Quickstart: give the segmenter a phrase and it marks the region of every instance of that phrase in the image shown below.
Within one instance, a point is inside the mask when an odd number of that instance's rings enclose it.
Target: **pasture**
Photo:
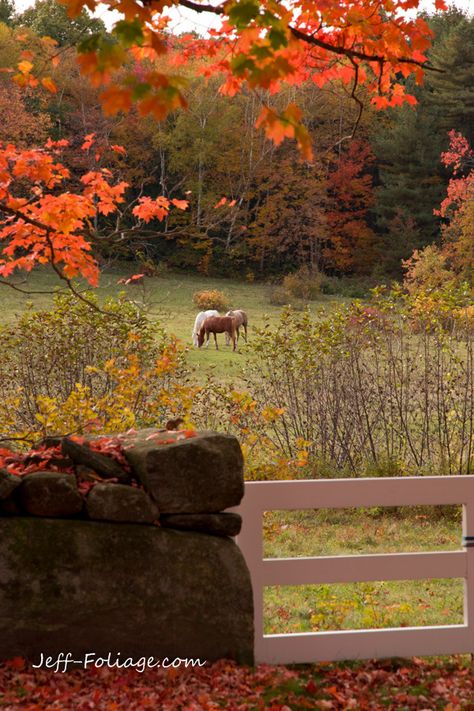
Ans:
[[[270,304],[266,286],[261,284],[167,273],[162,276],[145,279],[144,285],[128,286],[117,284],[118,280],[132,273],[132,269],[117,268],[103,273],[98,293],[101,297],[116,295],[122,291],[146,309],[150,317],[159,321],[169,333],[175,334],[185,345],[188,362],[194,367],[198,378],[203,378],[210,372],[221,381],[238,382],[240,366],[252,355],[252,330],[268,319],[277,319],[281,309]],[[356,584],[268,588],[265,594],[266,633],[299,632],[333,629],[460,623],[462,614],[462,580]],[[327,555],[405,551],[450,550],[460,547],[460,511],[437,512],[433,509],[413,511],[328,511],[268,512],[265,518],[265,556],[282,557],[320,554]],[[215,350],[212,339],[208,348],[198,349],[192,346],[191,333],[197,310],[191,299],[194,292],[210,288],[220,289],[229,297],[229,307],[246,309],[249,316],[249,342],[247,346],[241,336],[238,353],[232,353],[232,346],[226,346],[223,334],[218,336],[219,350]],[[35,309],[47,307],[52,301],[52,294],[23,294],[5,287],[2,292],[2,322],[7,323],[33,303]],[[47,270],[36,270],[21,287],[36,291],[48,291],[58,286],[58,282]],[[341,297],[321,297],[310,305],[315,317],[321,309],[326,311],[341,302]]]
[[[125,292],[128,297],[144,307],[152,320],[158,320],[169,333],[175,335],[186,346],[188,362],[203,376],[210,370],[221,379],[231,381],[238,376],[238,371],[243,359],[248,358],[251,352],[252,329],[262,325],[267,317],[277,319],[282,307],[270,305],[267,286],[261,283],[250,283],[243,280],[213,279],[200,276],[166,273],[162,276],[146,277],[144,284],[126,286],[117,283],[119,279],[126,277],[137,271],[138,267],[127,265],[103,271],[97,292],[101,298]],[[215,349],[212,338],[208,348],[193,348],[191,335],[195,317],[199,310],[193,303],[192,297],[195,292],[215,287],[229,297],[229,308],[243,308],[249,315],[249,343],[247,347],[244,339],[240,339],[238,353],[232,353],[232,346],[225,346],[224,334],[218,336],[219,351]],[[24,294],[4,286],[0,294],[2,309],[0,322],[7,323],[33,303],[35,309],[45,308],[52,303],[52,294],[34,293]],[[60,281],[47,269],[36,269],[32,274],[15,281],[22,289],[43,292],[61,287]],[[322,308],[326,309],[342,300],[338,297],[322,296],[311,305],[315,312]]]

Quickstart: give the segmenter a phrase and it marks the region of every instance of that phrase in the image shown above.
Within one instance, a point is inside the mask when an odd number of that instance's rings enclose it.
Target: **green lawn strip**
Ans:
[[[385,581],[324,585],[274,586],[266,588],[264,594],[265,634],[272,634],[325,631],[330,630],[354,629],[463,624],[463,580],[434,579],[413,581]]]
[[[264,557],[281,557],[362,553],[386,553],[440,550],[455,550],[460,548],[462,532],[460,507],[451,507],[442,514],[439,507],[405,507],[398,509],[331,509],[264,512]]]
[[[425,625],[463,624],[463,580],[436,579],[428,581],[379,581],[359,583],[309,586],[276,586],[266,588],[264,593],[265,633],[280,633]],[[264,522],[264,557],[278,558],[324,555],[345,555],[445,550],[460,549],[461,529],[458,509],[446,509],[443,516],[434,506],[415,509],[389,510],[370,514],[370,510],[336,510],[326,511],[266,512]]]

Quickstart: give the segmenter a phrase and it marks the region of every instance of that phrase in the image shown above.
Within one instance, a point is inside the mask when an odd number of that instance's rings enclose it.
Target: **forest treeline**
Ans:
[[[274,277],[306,266],[332,276],[401,277],[402,263],[416,250],[440,241],[444,216],[436,213],[445,196],[451,174],[440,158],[449,145],[448,131],[457,130],[472,143],[474,136],[474,20],[458,9],[426,17],[435,35],[428,59],[437,71],[427,71],[424,86],[409,86],[419,102],[378,112],[360,88],[359,100],[365,106],[358,121],[360,105],[351,96],[351,84],[339,81],[320,87],[315,83],[283,87],[280,95],[270,96],[247,92],[235,96],[223,95],[221,76],[207,72],[208,60],[197,57],[186,87],[188,110],[178,110],[162,120],[139,116],[136,110],[110,118],[104,115],[96,90],[79,72],[74,45],[105,26],[83,13],[73,21],[68,19],[65,10],[53,0],[39,0],[34,7],[19,15],[10,0],[0,0],[0,141],[28,147],[66,139],[69,162],[78,172],[101,165],[110,168],[116,177],[129,184],[125,203],[113,218],[98,217],[96,247],[102,260],[133,258],[218,276]],[[292,140],[275,145],[255,126],[263,102],[285,106],[289,99],[302,107],[314,147],[314,161],[303,161]],[[61,60],[53,72],[57,93],[19,88],[8,71],[30,52],[41,52],[40,38],[46,35],[56,40]],[[188,209],[171,213],[166,220],[142,225],[133,218],[133,205],[145,195],[188,201]],[[185,38],[169,36],[172,49],[165,62],[178,65]],[[108,233],[123,234],[123,241],[110,243]],[[147,57],[136,57],[137,73]]]

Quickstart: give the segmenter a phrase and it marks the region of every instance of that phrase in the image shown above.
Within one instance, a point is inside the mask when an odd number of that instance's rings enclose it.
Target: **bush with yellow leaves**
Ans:
[[[216,289],[208,290],[193,293],[193,302],[197,308],[202,311],[212,309],[220,311],[226,311],[229,307],[229,299],[224,293]]]
[[[0,432],[3,437],[25,437],[31,440],[50,434],[93,432],[117,432],[133,426],[159,426],[171,416],[184,415],[190,410],[194,389],[184,382],[185,365],[181,348],[176,340],[167,336],[159,326],[151,323],[126,298],[108,299],[100,309],[94,296],[89,293],[88,298],[97,308],[91,307],[70,295],[56,297],[54,307],[48,311],[30,311],[19,317],[13,325],[0,329],[3,347],[0,368]]]

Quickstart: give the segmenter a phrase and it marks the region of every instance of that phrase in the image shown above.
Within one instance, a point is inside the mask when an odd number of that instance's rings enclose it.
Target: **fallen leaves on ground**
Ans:
[[[229,661],[220,661],[198,669],[149,669],[141,673],[133,669],[102,669],[79,670],[57,673],[50,670],[36,669],[18,657],[0,665],[0,708],[7,710],[44,711],[63,709],[110,711],[153,709],[164,711],[211,711],[224,708],[231,711],[257,710],[292,711],[307,709],[327,709],[333,711],[373,709],[442,711],[474,710],[474,670],[468,657],[452,657],[431,661],[418,659],[309,665],[289,668],[260,665],[255,668],[239,666]]]

